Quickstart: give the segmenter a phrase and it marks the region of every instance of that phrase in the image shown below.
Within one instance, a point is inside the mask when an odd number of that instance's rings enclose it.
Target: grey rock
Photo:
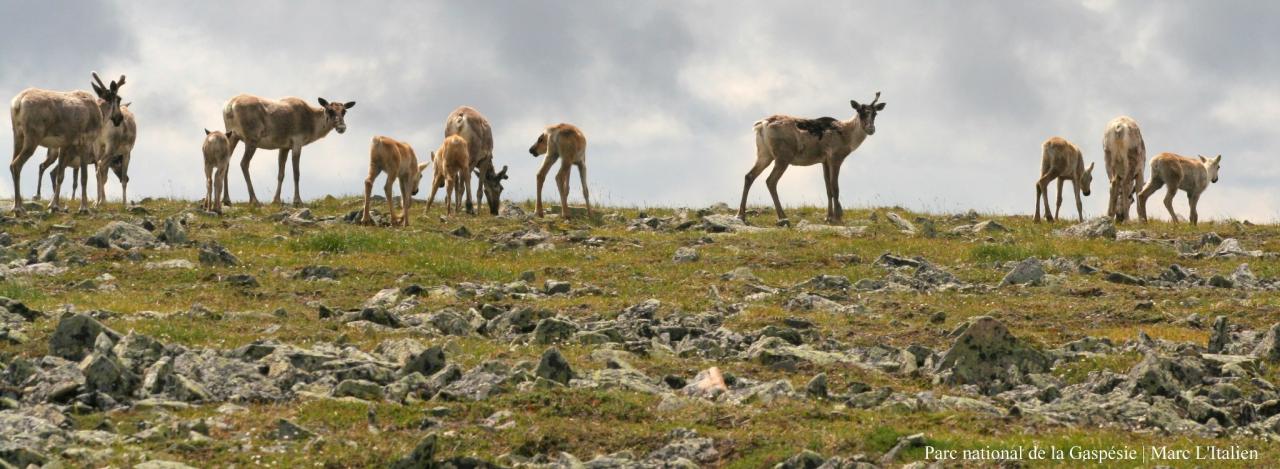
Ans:
[[[1035,285],[1041,283],[1045,275],[1044,266],[1040,259],[1034,257],[1030,257],[1016,264],[1006,275],[1000,283],[1000,286],[1013,285],[1024,285],[1022,284]]]
[[[155,247],[158,243],[157,238],[147,230],[139,226],[121,221],[112,221],[86,240],[86,244],[93,247],[102,248],[118,248],[126,251],[133,248],[146,248]]]
[[[164,228],[160,238],[164,242],[171,245],[180,245],[188,243],[188,235],[185,226],[180,218],[175,216],[165,219],[164,224]]]
[[[549,279],[545,281],[543,292],[548,295],[563,294],[569,293],[571,289],[571,284],[568,282]]]
[[[184,259],[172,259],[158,262],[147,262],[144,267],[149,270],[170,269],[177,269],[190,270],[195,268],[195,264],[188,260]]]
[[[773,469],[816,469],[822,466],[827,461],[821,455],[810,450],[804,450],[792,456],[786,460],[773,466]]]
[[[114,356],[95,353],[88,356],[80,363],[79,367],[85,378],[85,386],[87,390],[101,392],[116,398],[129,397],[140,382],[139,377],[118,361]]]
[[[1129,371],[1129,378],[1133,385],[1132,393],[1152,396],[1177,397],[1187,386],[1196,386],[1202,384],[1206,372],[1200,363],[1189,357],[1163,357],[1150,353]]]
[[[338,271],[332,267],[321,265],[311,265],[304,267],[294,274],[293,278],[298,279],[311,281],[320,280],[336,280],[340,275]]]
[[[1099,217],[1059,230],[1054,230],[1054,235],[1060,237],[1093,239],[1094,238],[1115,239],[1117,235],[1117,231],[1114,223],[1110,218],[1104,217]]]
[[[1280,362],[1280,323],[1277,323],[1267,330],[1263,337],[1255,347],[1252,354],[1260,359],[1275,363]]]
[[[671,461],[683,458],[694,462],[706,464],[716,461],[719,457],[719,452],[715,448],[715,442],[711,438],[699,437],[694,430],[678,429],[672,432],[673,441],[649,454],[646,459],[653,461]]]
[[[546,350],[543,354],[540,360],[535,373],[537,377],[543,378],[563,384],[568,384],[569,380],[573,378],[573,371],[569,364],[557,348],[552,347]]]
[[[700,257],[699,254],[695,248],[685,246],[683,247],[677,248],[672,258],[673,261],[679,263],[684,263],[697,261]]]
[[[79,313],[62,318],[59,322],[49,340],[49,354],[74,361],[82,360],[92,348],[98,336],[104,334],[114,342],[121,338],[120,334],[108,328],[96,320],[82,313]]]
[[[331,393],[333,397],[353,397],[365,400],[374,401],[381,400],[384,394],[382,386],[370,381],[364,380],[348,379],[340,382],[334,387]]]
[[[298,425],[290,420],[281,418],[276,421],[274,427],[268,434],[268,438],[276,440],[303,441],[308,440],[315,437],[315,433]]]
[[[258,288],[260,285],[256,278],[248,274],[234,274],[224,277],[223,281],[237,288]]]
[[[240,264],[240,260],[228,250],[215,242],[203,243],[199,248],[198,257],[201,264],[215,266],[235,266]]]
[[[885,215],[886,219],[901,231],[907,233],[915,233],[916,229],[914,225],[897,214],[893,212],[886,212]]]
[[[827,376],[825,372],[816,375],[806,384],[805,391],[808,396],[821,399],[828,398]]]
[[[1228,324],[1226,316],[1217,316],[1214,321],[1207,346],[1207,351],[1214,354],[1221,353],[1225,350],[1230,341],[1229,331],[1227,329]]]
[[[164,460],[151,460],[132,466],[136,469],[195,469],[194,467],[177,462]]]
[[[1111,272],[1104,278],[1109,282],[1127,285],[1143,286],[1147,283],[1139,278],[1120,272]]]
[[[430,376],[445,368],[447,361],[442,347],[437,345],[426,349],[408,359],[400,369],[399,373],[403,375],[416,372],[426,376]]]
[[[148,336],[131,331],[117,342],[112,351],[114,355],[120,359],[121,363],[135,373],[141,373],[164,354],[164,345]]]
[[[942,357],[937,367],[939,371],[950,372],[945,380],[952,384],[973,384],[989,394],[1001,392],[1021,382],[1021,376],[1030,373],[1043,373],[1048,371],[1052,361],[1042,353],[1028,346],[1013,336],[1003,324],[988,315],[973,319],[951,347]]]
[[[533,332],[535,343],[545,345],[563,342],[572,337],[579,329],[577,325],[569,321],[556,318],[545,318],[538,322]]]
[[[390,465],[391,469],[414,469],[431,468],[437,466],[434,457],[437,446],[437,436],[433,433],[423,438],[416,446],[414,450],[409,454],[396,461]]]

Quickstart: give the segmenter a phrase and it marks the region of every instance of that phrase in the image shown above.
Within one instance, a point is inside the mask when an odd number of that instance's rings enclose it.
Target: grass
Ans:
[[[339,343],[371,353],[383,341],[409,337],[446,347],[450,361],[469,368],[487,360],[536,360],[544,347],[472,338],[419,337],[408,332],[355,329],[319,319],[314,304],[355,309],[379,290],[401,286],[513,281],[532,271],[536,288],[549,278],[598,287],[604,294],[549,298],[530,305],[575,319],[607,317],[651,297],[663,302],[659,315],[696,313],[740,302],[749,291],[719,275],[746,266],[770,286],[791,286],[819,274],[842,275],[854,281],[886,274],[872,262],[883,253],[923,257],[969,282],[994,284],[1006,273],[996,265],[1029,257],[1078,259],[1102,270],[1154,276],[1174,262],[1206,276],[1233,271],[1242,260],[1182,258],[1173,247],[1162,244],[1055,238],[1050,233],[1065,224],[1033,223],[1028,217],[990,216],[1011,231],[968,237],[946,234],[960,222],[936,215],[937,238],[906,236],[886,222],[882,212],[894,210],[910,221],[918,215],[897,208],[846,210],[846,220],[869,228],[853,239],[830,233],[783,230],[734,235],[631,231],[617,221],[516,220],[414,213],[411,226],[396,229],[345,225],[290,226],[265,219],[277,209],[232,207],[224,218],[198,214],[188,227],[193,241],[217,241],[241,258],[242,266],[150,271],[143,264],[178,258],[197,261],[195,246],[146,251],[142,262],[77,244],[111,219],[137,219],[111,204],[104,212],[85,216],[62,214],[1,227],[19,241],[46,237],[52,224],[71,224],[69,249],[84,259],[59,276],[12,278],[0,282],[0,294],[52,313],[64,305],[114,312],[105,322],[122,333],[131,330],[184,346],[229,349],[263,338],[304,346]],[[803,401],[737,406],[696,403],[675,411],[660,410],[657,398],[615,390],[561,389],[508,393],[478,403],[430,402],[402,405],[313,399],[276,405],[251,404],[248,412],[224,415],[212,404],[174,412],[134,410],[74,416],[75,429],[110,424],[127,433],[170,419],[215,421],[209,443],[171,441],[119,444],[106,460],[72,465],[130,466],[145,455],[205,466],[378,466],[407,452],[429,431],[442,435],[441,456],[533,455],[567,451],[585,460],[621,450],[642,456],[666,443],[669,431],[688,427],[716,440],[720,467],[767,468],[806,448],[828,456],[863,454],[875,460],[905,435],[923,432],[934,449],[1005,448],[1030,445],[1087,446],[1226,444],[1227,440],[1162,436],[1103,428],[1075,428],[1029,420],[1008,420],[961,412],[848,409],[835,402]],[[1180,320],[1195,312],[1207,326],[1217,314],[1250,329],[1268,328],[1280,312],[1280,294],[1206,288],[1171,290],[1111,284],[1098,275],[1070,274],[1045,287],[1003,287],[987,293],[852,292],[849,301],[865,305],[868,314],[789,311],[785,294],[746,304],[741,313],[725,317],[725,327],[747,333],[796,315],[812,322],[816,335],[855,345],[921,345],[942,351],[951,345],[950,331],[973,316],[992,315],[1036,347],[1049,348],[1087,336],[1106,337],[1119,345],[1143,332],[1158,339],[1204,343],[1208,330]],[[954,393],[924,377],[895,376],[846,365],[804,365],[792,373],[735,360],[714,361],[654,354],[631,361],[649,376],[691,376],[711,365],[752,379],[786,379],[799,388],[815,373],[827,372],[832,390],[839,393],[855,382],[907,392]],[[1209,231],[1240,239],[1246,249],[1280,250],[1280,226],[1213,222],[1194,227],[1157,222],[1123,229],[1142,229],[1152,236],[1192,243]],[[605,241],[598,245],[560,243],[552,251],[495,248],[489,239],[520,229],[536,228],[557,236],[584,231]],[[1119,354],[1065,363],[1053,372],[1070,384],[1084,380],[1090,371],[1126,372],[1139,356]],[[28,344],[0,344],[0,356],[44,356],[56,317],[27,325]],[[324,437],[310,444],[282,444],[264,438],[275,419],[290,418]],[[479,307],[482,303],[528,304],[508,299],[422,298],[421,311]],[[329,265],[343,273],[336,284],[292,280],[291,275],[307,265]],[[359,207],[360,200],[329,198],[308,204],[317,217],[341,216]],[[601,368],[592,358],[590,346],[567,345],[560,348],[576,370]],[[194,205],[184,201],[154,200],[143,203],[156,221]],[[77,290],[73,283],[104,274],[115,276],[115,292]],[[488,431],[476,424],[500,409],[513,412],[514,428]],[[1263,277],[1280,276],[1280,259],[1248,259],[1251,270]],[[219,280],[238,272],[255,276],[261,287],[242,291]],[[789,211],[792,221],[821,222],[823,209],[800,206]],[[693,263],[672,263],[671,254],[680,246],[695,246],[701,258]],[[1280,458],[1280,449],[1255,441],[1230,441],[1263,451],[1265,461]],[[185,315],[195,303],[222,314],[212,319]],[[899,455],[898,463],[922,460],[925,448],[910,448]],[[422,428],[429,408],[448,408],[432,428]],[[638,209],[601,207],[599,211],[633,219]],[[773,227],[771,211],[763,209],[752,224]],[[650,216],[675,216],[676,209],[644,208]],[[1031,463],[1030,467],[1075,467],[1070,461]],[[449,233],[464,224],[473,235],[466,239]],[[1227,462],[1225,467],[1247,467],[1252,464]]]

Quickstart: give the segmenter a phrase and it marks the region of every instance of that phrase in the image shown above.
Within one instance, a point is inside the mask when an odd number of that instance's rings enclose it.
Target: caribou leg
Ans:
[[[831,197],[834,208],[834,218],[829,222],[838,224],[842,223],[843,217],[843,210],[839,198],[839,175],[843,160],[836,160],[832,163],[831,174]]]
[[[301,206],[303,203],[300,194],[300,171],[299,164],[300,160],[301,146],[297,146],[292,149],[292,164],[294,189],[293,204],[295,206]]]
[[[559,158],[558,152],[548,151],[546,157],[536,175],[536,208],[535,213],[538,218],[544,217],[544,210],[541,196],[546,176],[549,172],[552,166]]]
[[[757,159],[754,165],[746,174],[744,178],[744,184],[742,196],[738,214],[738,218],[746,222],[746,207],[749,190],[757,176],[774,161],[762,148],[758,153]]]
[[[13,182],[14,198],[13,213],[22,215],[25,211],[22,206],[22,201],[20,193],[20,175],[21,169],[27,160],[33,155],[36,150],[35,142],[24,142],[24,140],[15,130],[14,149],[14,155],[10,165],[11,174]]]
[[[787,219],[780,202],[777,192],[777,184],[780,178],[789,165],[786,163],[779,161],[775,163],[770,175],[765,180],[774,204],[778,221],[781,222]]]
[[[274,205],[282,205],[281,195],[282,189],[288,157],[289,149],[279,149],[278,160],[278,169],[277,188],[272,203]]]
[[[581,187],[587,212],[588,219],[592,219],[592,213],[591,204],[589,198],[589,192],[587,180],[585,158],[583,160],[577,163],[581,182]]]
[[[826,209],[827,211],[825,219],[827,223],[830,223],[833,217],[834,209],[832,202],[831,168],[828,161],[824,160],[821,164],[823,175],[824,188],[826,193]]]
[[[254,207],[260,206],[260,203],[256,197],[256,194],[253,188],[249,168],[251,160],[256,151],[257,148],[246,141],[246,147],[244,155],[242,157],[240,164],[246,183],[249,194],[249,204]]]
[[[47,168],[55,164],[57,159],[53,149],[47,149],[45,161],[41,162],[38,168],[37,187],[37,191],[33,199],[34,200],[41,200],[42,196],[41,190],[44,174]],[[50,182],[52,188],[53,178],[51,177]]]
[[[119,165],[113,165],[111,168],[121,183],[122,191],[122,205],[126,207],[128,206],[127,192],[127,186],[129,181],[128,172],[129,163],[131,158],[131,153],[124,153]]]
[[[92,154],[86,154],[81,156],[81,161],[77,171],[78,178],[80,185],[80,206],[77,213],[87,213],[89,209],[87,194],[88,174],[88,162]]]

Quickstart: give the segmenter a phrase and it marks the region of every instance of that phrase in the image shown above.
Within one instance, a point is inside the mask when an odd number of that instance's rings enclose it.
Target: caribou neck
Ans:
[[[841,122],[841,130],[840,134],[848,146],[850,152],[856,149],[868,137],[864,129],[857,114],[847,120]]]

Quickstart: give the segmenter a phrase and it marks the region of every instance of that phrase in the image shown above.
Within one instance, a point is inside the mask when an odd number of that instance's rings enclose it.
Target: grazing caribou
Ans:
[[[1060,137],[1051,137],[1042,143],[1042,164],[1041,174],[1036,184],[1036,207],[1034,221],[1040,222],[1040,204],[1042,196],[1046,220],[1060,219],[1060,210],[1062,202],[1062,192],[1064,181],[1072,180],[1077,209],[1080,221],[1084,221],[1081,198],[1081,194],[1088,197],[1091,192],[1092,171],[1094,167],[1093,162],[1086,168],[1079,147]],[[1055,211],[1050,212],[1048,186],[1055,178],[1057,182],[1057,202]]]
[[[558,158],[562,163],[555,179],[560,196],[562,217],[569,218],[569,214],[567,201],[569,190],[569,181],[571,169],[576,166],[580,175],[582,190],[586,206],[588,218],[592,217],[586,173],[586,139],[582,131],[574,125],[563,123],[547,127],[528,151],[535,157],[545,153],[547,157],[544,161],[536,176],[536,216],[543,217],[544,213],[541,195],[545,177]]]
[[[104,127],[121,125],[124,119],[121,109],[120,88],[125,84],[125,75],[107,85],[94,72],[92,85],[95,95],[84,91],[63,92],[29,88],[19,93],[11,102],[11,119],[14,138],[14,152],[10,166],[14,189],[13,213],[24,214],[20,192],[20,173],[27,160],[34,154],[39,145],[47,148],[68,149],[90,155],[97,150],[97,142]],[[81,188],[87,183],[87,163],[97,158],[79,158]],[[87,211],[88,207],[86,192],[82,189],[80,211]],[[59,195],[55,192],[49,209],[60,209]]]
[[[1128,219],[1129,209],[1133,201],[1133,196],[1143,184],[1143,171],[1145,163],[1145,145],[1140,131],[1135,121],[1128,116],[1119,116],[1108,123],[1104,135],[1104,160],[1110,184],[1110,191],[1108,205],[1108,217],[1113,217],[1118,223]]]
[[[364,204],[361,219],[362,224],[372,224],[373,220],[370,214],[370,198],[373,184],[378,175],[385,172],[387,175],[384,187],[385,195],[388,206],[388,215],[393,226],[399,224],[408,226],[412,196],[417,194],[422,173],[429,163],[419,164],[415,152],[409,144],[384,136],[377,136],[372,139],[370,154],[369,174],[364,183]],[[392,187],[397,180],[400,184],[402,212],[399,218],[395,215]]]
[[[482,203],[487,196],[491,215],[497,215],[500,201],[500,195],[503,189],[501,181],[507,178],[505,165],[501,172],[495,172],[493,168],[493,139],[491,126],[485,117],[476,110],[467,106],[461,106],[450,113],[446,119],[444,137],[459,135],[468,142],[468,152],[470,159],[467,174],[475,173],[479,178],[480,190],[476,192],[476,204]],[[467,213],[475,214],[471,197],[468,193],[466,204]]]
[[[230,140],[235,133],[226,133],[204,129],[206,136],[202,145],[202,149],[206,182],[206,196],[203,206],[204,210],[222,214],[222,198],[232,151]]]
[[[250,161],[258,148],[279,150],[277,188],[272,204],[282,204],[281,193],[285,175],[286,162],[291,151],[294,187],[293,205],[302,205],[299,187],[299,161],[302,147],[326,136],[332,129],[341,134],[346,131],[345,113],[357,103],[353,102],[330,102],[323,98],[318,98],[319,107],[312,107],[300,98],[290,97],[276,101],[246,94],[242,94],[230,99],[224,106],[223,115],[225,128],[232,133],[231,144],[232,152],[240,141],[244,141],[246,147],[240,163],[249,194],[250,204],[255,206],[260,205],[253,187],[249,170]],[[230,204],[229,197],[224,186],[224,202]]]
[[[777,182],[790,165],[807,166],[822,163],[827,198],[827,222],[832,223],[841,223],[843,211],[839,201],[838,177],[841,165],[846,157],[860,146],[867,137],[875,133],[875,120],[877,113],[885,108],[886,104],[878,102],[881,93],[877,91],[874,100],[869,104],[861,104],[851,99],[850,104],[857,114],[845,121],[829,117],[808,119],[784,115],[774,115],[756,122],[753,127],[756,139],[757,157],[755,164],[746,174],[738,217],[746,222],[746,203],[749,190],[756,177],[772,163],[773,168],[766,182],[772,198],[780,225],[789,224],[783,210],[777,194]]]
[[[1171,153],[1161,153],[1151,160],[1151,180],[1138,196],[1137,209],[1140,221],[1147,222],[1146,200],[1163,185],[1167,187],[1164,204],[1170,215],[1172,222],[1176,223],[1178,219],[1172,204],[1173,199],[1179,189],[1186,191],[1190,210],[1189,222],[1194,226],[1198,221],[1197,205],[1199,197],[1210,184],[1218,182],[1218,175],[1220,168],[1221,154],[1211,159],[1198,155],[1198,160],[1181,156]]]
[[[432,185],[427,202],[427,210],[431,209],[437,189],[444,187],[444,203],[447,214],[452,214],[454,210],[461,210],[464,190],[467,198],[470,199],[472,191],[468,170],[470,162],[468,143],[464,138],[458,135],[453,135],[445,138],[440,147],[431,153],[431,160],[435,165],[435,171],[432,180]]]

